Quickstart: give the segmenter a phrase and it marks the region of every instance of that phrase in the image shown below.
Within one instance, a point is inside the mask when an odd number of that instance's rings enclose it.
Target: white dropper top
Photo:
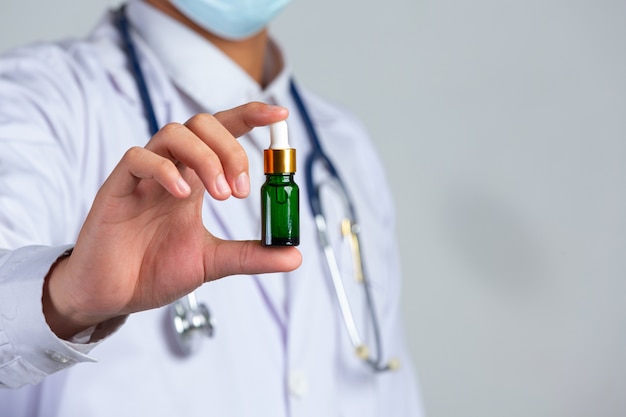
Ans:
[[[290,149],[288,138],[288,130],[286,121],[278,121],[280,122],[273,123],[269,125],[270,129],[270,145],[269,149]]]
[[[287,124],[284,120],[269,125],[270,131],[270,144],[269,148],[264,150],[264,172],[267,174],[275,174],[296,173],[296,149],[290,147],[288,140],[288,133]]]

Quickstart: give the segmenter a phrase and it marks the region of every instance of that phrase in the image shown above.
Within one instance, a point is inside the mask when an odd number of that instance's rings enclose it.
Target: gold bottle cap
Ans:
[[[296,149],[292,148],[286,149],[264,149],[264,170],[265,174],[296,173]]]

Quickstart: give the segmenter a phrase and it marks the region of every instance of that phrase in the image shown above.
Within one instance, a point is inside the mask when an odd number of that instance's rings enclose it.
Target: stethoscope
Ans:
[[[361,258],[360,241],[360,229],[352,201],[336,168],[322,148],[319,137],[302,98],[293,80],[290,80],[290,92],[295,102],[310,139],[312,149],[305,162],[305,169],[308,201],[317,227],[319,240],[328,268],[343,320],[356,355],[377,372],[395,369],[400,365],[395,358],[385,362],[382,356],[382,345],[379,325],[373,298]],[[342,232],[350,247],[354,264],[355,278],[363,285],[367,311],[373,335],[373,354],[363,340],[356,324],[350,307],[328,231],[321,196],[322,186],[331,186],[343,203],[346,215],[342,222]],[[207,306],[198,302],[194,291],[170,305],[170,312],[172,327],[179,350],[186,355],[197,352],[204,337],[211,337],[214,333],[214,322]],[[159,129],[154,108],[130,33],[128,21],[123,6],[115,12],[115,22],[123,41],[130,64],[143,105],[149,127],[152,135],[156,134]],[[330,179],[316,185],[313,178],[316,165],[326,170]]]

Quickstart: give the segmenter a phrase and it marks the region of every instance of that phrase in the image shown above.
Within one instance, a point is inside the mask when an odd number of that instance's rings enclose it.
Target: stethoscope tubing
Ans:
[[[349,213],[352,219],[356,219],[355,210],[352,204],[352,201],[347,193],[345,185],[334,165],[322,148],[320,139],[306,106],[293,79],[290,79],[290,92],[304,124],[312,146],[312,149],[305,162],[307,193],[310,208],[314,217],[322,214],[322,209],[319,194],[313,180],[313,173],[315,161],[323,164],[331,176],[338,184],[342,191],[345,195]]]
[[[325,233],[327,227],[321,204],[319,187],[314,184],[314,166],[316,162],[322,163],[337,186],[338,193],[343,199],[349,214],[354,235],[359,245],[359,227],[355,209],[348,191],[335,166],[323,149],[316,129],[301,95],[293,79],[290,79],[290,91],[306,129],[312,145],[312,149],[305,162],[307,192],[309,205],[315,220],[322,249],[326,258],[331,278],[348,333],[354,346],[359,346],[363,345],[356,326],[341,279],[336,259]],[[372,322],[376,355],[376,359],[367,359],[368,363],[378,372],[389,369],[388,365],[383,363],[382,354],[382,347],[379,323],[375,310],[374,302],[371,292],[367,274],[363,271],[362,278],[364,287],[368,313]],[[365,269],[362,263],[360,268]]]
[[[325,233],[326,224],[322,209],[318,187],[314,184],[313,175],[315,162],[319,162],[324,166],[338,187],[339,193],[343,199],[349,214],[355,237],[358,241],[359,235],[355,209],[346,187],[333,163],[323,149],[312,119],[293,79],[290,79],[290,91],[303,122],[312,145],[312,149],[305,162],[305,178],[309,205],[316,223],[323,252],[326,258],[329,270],[342,315],[353,346],[363,346],[348,301],[338,268],[336,259]],[[158,132],[159,128],[155,111],[133,41],[130,35],[128,20],[125,13],[125,6],[116,9],[114,18],[124,45],[143,105],[146,119],[152,136]],[[369,358],[365,359],[375,371],[379,372],[390,369],[389,365],[384,364],[382,359],[381,336],[373,299],[365,273],[363,273],[363,282],[368,310],[373,329],[376,354],[376,359]],[[194,291],[177,302],[174,308],[182,306],[186,311],[194,307],[198,310],[205,310],[208,315],[208,310],[204,305],[197,302]],[[211,317],[207,316],[206,320],[201,321],[207,325],[206,334],[211,335],[213,331]],[[182,346],[186,353],[192,353],[188,347]],[[178,335],[183,343],[183,335]],[[185,311],[185,315],[191,312]]]
[[[135,76],[137,86],[145,112],[145,116],[149,126],[149,130],[152,137],[158,132],[159,128],[154,107],[146,84],[146,80],[138,60],[138,55],[135,49],[134,44],[130,36],[129,26],[125,11],[125,4],[115,11],[115,21],[122,37],[123,43],[126,49],[126,54],[130,62],[132,72]]]

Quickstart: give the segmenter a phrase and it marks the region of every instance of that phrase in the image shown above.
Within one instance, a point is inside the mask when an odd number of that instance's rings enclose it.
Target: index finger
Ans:
[[[218,112],[213,116],[235,137],[239,137],[249,132],[255,127],[265,126],[280,121],[284,120],[288,117],[289,111],[284,107],[257,102],[251,102],[226,111]]]

